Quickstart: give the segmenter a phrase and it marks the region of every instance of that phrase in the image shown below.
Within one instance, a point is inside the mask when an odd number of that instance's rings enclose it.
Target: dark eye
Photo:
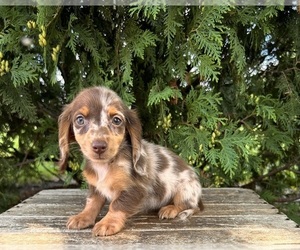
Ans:
[[[122,119],[118,116],[114,116],[112,119],[112,122],[113,124],[118,126],[119,125],[122,123]]]
[[[79,124],[81,126],[85,124],[85,120],[84,116],[80,115],[79,114],[76,118],[76,122],[78,126]]]

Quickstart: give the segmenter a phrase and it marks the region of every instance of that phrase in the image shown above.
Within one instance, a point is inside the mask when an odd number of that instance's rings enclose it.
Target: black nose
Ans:
[[[106,151],[107,147],[107,143],[104,141],[94,141],[92,144],[93,151],[99,154],[104,153]]]

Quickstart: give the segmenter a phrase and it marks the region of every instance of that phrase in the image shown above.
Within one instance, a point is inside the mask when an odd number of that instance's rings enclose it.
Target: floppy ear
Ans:
[[[67,106],[66,106],[63,112],[59,117],[58,121],[59,133],[59,142],[60,154],[60,158],[59,165],[62,172],[66,169],[69,152],[69,144],[73,141],[75,140],[72,128],[72,127],[71,106],[69,105]]]
[[[145,165],[140,163],[141,164],[138,164],[141,154],[141,148],[142,132],[142,128],[141,123],[136,112],[133,110],[128,110],[126,117],[127,122],[126,123],[126,130],[128,131],[130,138],[132,149],[132,154],[133,166],[137,173],[141,175],[145,175],[146,173]]]

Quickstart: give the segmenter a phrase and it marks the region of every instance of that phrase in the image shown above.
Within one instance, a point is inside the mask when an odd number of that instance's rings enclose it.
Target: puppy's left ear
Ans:
[[[127,114],[126,115],[126,129],[128,132],[130,137],[132,149],[133,166],[137,173],[141,175],[146,175],[146,166],[143,164],[137,162],[139,161],[141,154],[141,148],[142,132],[142,128],[141,123],[136,112],[133,110],[128,110]]]

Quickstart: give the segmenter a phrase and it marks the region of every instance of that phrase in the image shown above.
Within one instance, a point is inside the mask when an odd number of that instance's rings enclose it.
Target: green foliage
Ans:
[[[12,67],[10,71],[11,75],[12,82],[15,87],[26,85],[27,83],[36,81],[38,78],[39,73],[36,66],[35,68],[33,65],[36,64],[36,59],[33,58],[32,55],[26,55],[21,59],[20,57],[16,57],[12,62]]]
[[[149,94],[148,101],[147,105],[150,106],[156,105],[162,102],[163,101],[170,101],[171,98],[182,98],[182,96],[181,92],[177,89],[167,86],[162,90],[159,89],[160,85],[156,84],[151,89]]]
[[[11,85],[3,85],[1,90],[0,91],[0,95],[2,98],[2,102],[3,108],[6,107],[9,111],[8,116],[10,119],[13,115],[17,115],[19,118],[28,120],[30,122],[35,120],[36,118],[36,108],[33,104],[31,98],[31,97],[24,86],[17,88]],[[3,111],[3,113],[7,113],[5,112]]]
[[[220,123],[221,125],[226,119],[220,116],[223,114],[219,111],[219,107],[221,100],[219,93],[214,93],[210,91],[209,92],[201,91],[192,91],[186,96],[187,118],[187,122],[196,125],[200,122],[200,125],[212,130]]]
[[[158,15],[160,14],[161,10],[165,10],[165,8],[164,1],[160,0],[138,0],[130,4],[134,7],[131,7],[129,11],[131,14],[131,15],[135,14],[135,13],[139,15],[141,13],[142,13],[141,17],[142,16],[156,20]]]
[[[194,27],[191,31],[191,38],[190,42],[192,46],[197,48],[197,50],[203,50],[204,54],[212,58],[219,65],[221,61],[221,54],[223,42],[222,34],[227,30],[226,26],[222,25],[222,19],[224,18],[224,14],[228,12],[231,9],[227,6],[205,6],[200,9],[196,10],[194,23]]]
[[[170,147],[196,168],[204,186],[240,186],[261,190],[264,198],[277,205],[294,219],[299,220],[299,209],[295,208],[292,197],[299,197],[299,184],[300,68],[299,15],[294,7],[260,6],[191,6],[135,5],[128,6],[38,6],[0,7],[0,136],[1,204],[8,203],[14,199],[8,195],[7,189],[17,189],[18,185],[40,178],[37,170],[57,163],[59,156],[57,141],[57,119],[62,109],[82,88],[95,85],[105,85],[117,91],[127,104],[137,108],[143,124],[144,138]],[[78,148],[74,146],[68,167],[73,170],[67,175],[67,179],[77,178],[82,168],[82,158]]]
[[[165,15],[164,22],[164,28],[165,26],[164,34],[167,39],[167,48],[170,49],[172,43],[177,33],[182,27],[183,26],[181,23],[183,19],[182,17],[183,17],[182,9],[176,8],[168,7],[168,12],[167,10]]]

